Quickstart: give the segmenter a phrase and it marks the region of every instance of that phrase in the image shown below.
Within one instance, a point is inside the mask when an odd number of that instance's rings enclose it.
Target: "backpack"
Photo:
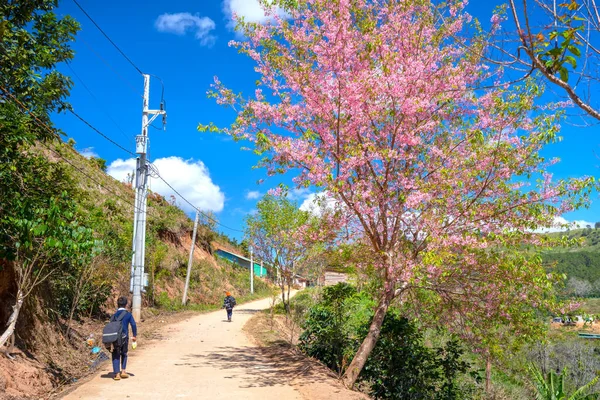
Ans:
[[[108,345],[115,344],[119,349],[122,345],[123,333],[123,325],[122,321],[128,312],[124,310],[116,318],[117,312],[112,316],[108,324],[104,327],[102,336],[102,340],[103,344]]]
[[[231,309],[236,305],[236,301],[234,297],[232,296],[227,296],[224,302],[225,308],[227,309]]]

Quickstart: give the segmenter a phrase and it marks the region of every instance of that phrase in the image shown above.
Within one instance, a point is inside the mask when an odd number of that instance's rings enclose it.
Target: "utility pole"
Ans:
[[[133,228],[132,251],[132,256],[130,274],[130,293],[133,293],[134,273],[135,268],[134,267],[136,259],[135,257],[136,243],[136,235],[137,229],[138,213],[141,209],[139,206],[140,202],[138,196],[139,191],[137,189],[137,179],[139,170],[140,162],[139,156],[136,158],[135,181],[135,192],[134,211],[134,215],[133,219],[134,223]]]
[[[143,74],[144,82],[142,119],[142,129],[141,134],[136,136],[136,153],[139,155],[137,159],[136,180],[136,192],[135,197],[133,250],[132,265],[130,288],[133,294],[132,307],[132,313],[135,320],[140,321],[143,286],[144,268],[147,200],[148,167],[146,158],[148,138],[148,127],[159,115],[163,115],[163,125],[165,120],[166,114],[161,103],[160,110],[150,110],[149,105],[150,83],[150,75]]]
[[[250,291],[252,295],[254,292],[253,283],[254,271],[253,254],[253,250],[252,246],[249,246],[250,254]]]
[[[182,301],[182,305],[186,306],[185,305],[187,300],[187,293],[189,285],[191,270],[193,262],[193,255],[196,238],[198,224],[199,222],[199,211],[197,210],[193,229],[192,242],[190,248],[190,252],[187,271],[185,284]]]

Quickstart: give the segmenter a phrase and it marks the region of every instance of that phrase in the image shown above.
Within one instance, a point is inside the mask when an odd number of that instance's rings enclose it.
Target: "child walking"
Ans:
[[[223,307],[221,308],[225,308],[227,312],[227,319],[230,323],[231,322],[232,316],[232,312],[233,308],[236,304],[236,300],[235,299],[231,294],[230,292],[226,292],[226,296],[224,300]]]

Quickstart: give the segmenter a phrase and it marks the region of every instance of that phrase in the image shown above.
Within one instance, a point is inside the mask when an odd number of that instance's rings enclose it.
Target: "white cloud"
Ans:
[[[212,182],[208,169],[201,161],[185,160],[179,157],[158,158],[153,163],[162,177],[174,187],[183,197],[202,210],[218,212],[223,209],[225,197],[218,186]],[[125,160],[117,159],[108,166],[107,173],[116,179],[122,181],[135,170],[136,160],[132,159]],[[193,208],[182,199],[159,178],[150,178],[150,189],[168,198],[173,194],[177,199],[178,204],[185,212],[192,212]]]
[[[259,191],[249,191],[246,195],[246,199],[247,199],[251,200],[260,198],[261,194]]]
[[[211,46],[217,38],[209,33],[216,28],[215,21],[207,17],[201,17],[197,14],[192,14],[185,12],[171,14],[167,13],[160,15],[155,22],[156,29],[160,32],[171,33],[176,34],[181,36],[187,33],[193,33],[196,39],[200,41],[201,45]]]
[[[301,210],[306,211],[310,211],[316,207],[315,201],[317,197],[317,193],[312,193],[303,201],[299,208]]]
[[[317,216],[321,216],[324,210],[334,210],[337,204],[336,200],[329,196],[324,192],[317,193],[313,193],[309,194],[299,207],[300,210],[307,211]]]
[[[82,156],[89,159],[90,158],[96,158],[100,156],[95,152],[93,147],[89,147],[81,150],[79,152]]]
[[[543,228],[535,231],[541,233],[559,232],[564,231],[568,229],[579,229],[586,228],[589,224],[589,226],[594,227],[595,223],[583,220],[577,220],[569,221],[562,216],[554,218],[554,226],[550,228]],[[568,224],[568,228],[563,225]]]
[[[304,200],[313,195],[313,193],[311,193],[310,189],[306,188],[292,188],[294,189],[290,189],[287,193],[287,198],[291,200]]]
[[[231,29],[235,28],[236,23],[234,19],[234,14],[238,17],[243,17],[246,22],[260,23],[263,24],[274,19],[272,16],[266,16],[265,13],[258,0],[223,0],[223,11],[229,21],[227,26]],[[277,7],[275,13],[284,18],[287,14],[281,9]]]
[[[120,181],[125,181],[128,174],[135,174],[136,164],[136,159],[126,159],[128,160],[117,159],[109,164],[107,168],[107,173],[114,178]]]

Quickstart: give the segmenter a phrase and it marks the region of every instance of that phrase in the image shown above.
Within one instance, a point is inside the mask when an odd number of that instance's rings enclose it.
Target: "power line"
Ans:
[[[122,150],[135,157],[137,157],[136,154],[127,149],[103,133],[92,125],[77,113],[71,108],[67,109],[71,113],[90,128],[91,129],[119,148]]]
[[[161,110],[165,110],[166,112],[166,102],[164,98],[164,94],[165,88],[164,83],[161,78],[155,75],[152,74],[148,74],[151,76],[155,78],[160,82],[161,86],[161,97],[160,104]],[[163,130],[164,128],[165,123],[164,114],[163,116],[163,129],[159,128],[158,128],[152,124],[149,126],[157,130]]]
[[[155,172],[158,178],[162,181],[176,194],[194,209],[209,220],[222,227],[236,232],[245,233],[238,229],[232,228],[221,223],[202,211],[187,199],[168,182],[156,171]],[[127,204],[131,205],[136,209],[141,210],[134,204],[129,202],[113,191],[107,188],[94,178],[90,176],[67,159],[61,154],[42,143],[43,146],[52,151],[59,157],[72,166],[81,173],[99,185],[119,198],[127,202]],[[43,125],[50,133],[53,130],[47,125],[42,122],[33,114],[25,111],[26,107],[1,84],[0,87],[3,91],[14,99],[23,109],[19,109],[23,114],[32,116],[38,126]],[[98,130],[73,111],[69,110],[71,112],[83,122],[87,124],[92,129],[114,144],[130,154],[136,156],[135,154],[129,151],[118,144]]]
[[[129,87],[132,91],[134,93],[142,98],[143,97],[132,84],[117,71],[114,67],[95,50],[83,37],[78,37],[78,40],[82,41],[94,55],[106,65],[111,71]]]
[[[112,117],[108,111],[103,107],[98,99],[91,90],[85,83],[83,80],[75,71],[71,66],[70,63],[66,63],[67,66],[73,74],[79,81],[86,90],[95,101],[99,107],[103,110],[106,115],[114,124],[126,140],[131,140],[124,131],[116,121]]]
[[[155,172],[158,178],[162,181],[176,194],[195,210],[212,222],[224,228],[237,232],[244,233],[244,231],[230,227],[221,223],[205,213],[188,200],[168,182],[156,171]],[[131,155],[137,158],[137,155],[122,146],[103,133],[88,122],[71,108],[67,108],[70,112],[84,123],[91,129],[119,148]],[[42,143],[46,148],[52,151],[62,159],[84,175],[102,187],[128,203],[130,205],[139,210],[137,206],[129,202],[111,190],[107,188],[98,181],[87,174],[59,153]],[[22,106],[25,107],[19,100],[7,91],[4,87],[0,85],[3,91],[9,95]],[[36,116],[29,112],[29,115],[31,115],[39,126],[38,120]],[[51,132],[51,128],[44,124],[47,130]],[[23,110],[20,110],[25,114],[27,113]]]
[[[134,209],[141,210],[141,209],[127,199],[123,197],[111,189],[110,189],[105,186],[99,181],[93,177],[89,175],[83,170],[77,166],[72,162],[63,156],[62,154],[48,146],[44,143],[40,142],[41,145],[55,154],[65,162],[72,166],[73,168],[86,177],[95,183],[115,196],[134,208]]]
[[[152,74],[148,74],[151,76],[159,80],[159,81],[161,85],[161,105],[164,101],[164,83],[161,78],[155,75]]]
[[[77,166],[70,160],[65,157],[59,152],[46,145],[44,142],[40,141],[39,142],[42,146],[51,151],[57,156],[65,162],[72,166],[76,170],[101,187],[114,195],[135,209],[141,210],[141,209],[124,197],[103,185],[100,181],[91,176]],[[13,100],[21,107],[18,107],[19,111],[25,115],[33,117],[34,121],[38,126],[46,129],[47,131],[52,133],[52,129],[48,125],[41,121],[29,110],[26,111],[26,106],[22,103],[4,87],[0,85],[3,92],[13,98]],[[6,99],[8,97],[3,97]]]
[[[136,64],[120,49],[102,29],[94,20],[83,8],[77,1],[78,0],[73,0],[73,1],[77,6],[96,27],[105,37],[121,54],[137,71],[140,75],[144,75],[140,68],[138,68]]]
[[[157,174],[159,179],[160,179],[176,194],[195,210],[197,211],[208,219],[216,224],[221,226],[232,231],[243,233],[245,232],[243,231],[229,227],[221,223],[202,211],[189,201],[179,192],[170,184],[159,174]]]
[[[223,227],[232,231],[239,232],[243,233],[243,231],[233,228],[227,226],[221,223],[202,211],[192,203],[189,201],[178,191],[170,184],[155,170],[156,176],[160,179],[170,188],[182,199],[194,209],[211,221],[218,225]],[[133,156],[136,157],[137,155],[126,149],[122,146],[100,131],[76,113],[69,107],[69,111],[77,117],[83,122],[96,132],[112,143],[116,146]],[[161,95],[161,103],[165,102],[164,101],[164,84],[161,78],[155,75],[151,75],[159,80],[162,86]],[[153,126],[156,130],[157,128]]]

